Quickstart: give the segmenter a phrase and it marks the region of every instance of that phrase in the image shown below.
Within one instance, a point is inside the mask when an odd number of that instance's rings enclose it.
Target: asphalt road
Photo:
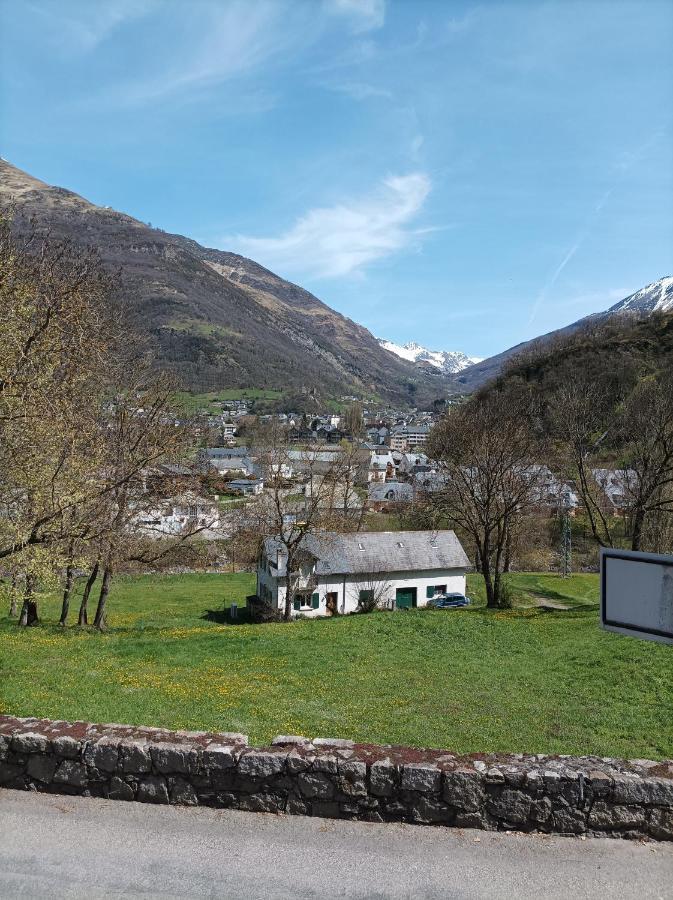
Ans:
[[[395,825],[381,825],[203,809],[166,807],[0,790],[0,897],[71,898],[128,897],[258,898],[264,900],[279,898],[503,898],[519,900],[547,898],[639,898],[673,898],[673,845],[604,839],[580,839]]]

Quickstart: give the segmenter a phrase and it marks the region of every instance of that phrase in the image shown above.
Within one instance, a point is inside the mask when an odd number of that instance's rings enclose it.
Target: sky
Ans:
[[[313,292],[325,302],[385,339],[486,356],[600,310],[673,270],[673,1],[564,0],[560,2],[428,0],[46,0],[0,0],[0,155],[43,180],[210,246],[242,253]]]

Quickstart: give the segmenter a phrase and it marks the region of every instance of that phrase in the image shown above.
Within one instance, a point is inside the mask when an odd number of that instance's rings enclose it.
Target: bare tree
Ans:
[[[626,401],[620,420],[620,435],[623,445],[622,479],[627,489],[628,512],[631,520],[631,549],[640,551],[648,518],[673,516],[673,377],[670,373],[659,379],[651,378],[638,384]]]
[[[486,589],[488,608],[497,608],[508,603],[502,576],[510,538],[520,518],[525,515],[537,493],[542,467],[535,465],[542,451],[541,442],[531,427],[531,417],[525,392],[500,393],[492,391],[467,403],[451,407],[432,433],[429,448],[430,454],[442,462],[447,484],[431,496],[447,519],[470,537],[476,549]]]
[[[349,464],[348,457],[342,458],[343,448],[335,449],[332,460],[325,460],[324,451],[314,448],[303,449],[289,444],[287,429],[273,420],[270,425],[258,431],[251,445],[264,479],[265,493],[240,512],[241,524],[248,530],[257,535],[260,547],[264,537],[274,537],[279,543],[286,568],[284,618],[290,619],[298,589],[305,589],[310,579],[311,561],[307,554],[308,536],[323,534],[332,520],[335,489]]]

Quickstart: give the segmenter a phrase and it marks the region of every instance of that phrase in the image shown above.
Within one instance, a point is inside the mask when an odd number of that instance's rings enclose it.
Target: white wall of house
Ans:
[[[298,610],[292,609],[292,615],[315,617],[328,615],[327,594],[335,592],[338,612],[347,614],[355,611],[358,607],[360,590],[372,589],[373,576],[359,574],[322,576],[312,582],[308,578],[300,579],[298,591],[306,590],[308,604]],[[387,573],[378,577],[378,583],[386,588],[383,600],[395,601],[398,589],[416,588],[416,607],[425,607],[430,597],[427,591],[440,586],[449,593],[466,593],[466,569],[449,569]],[[267,599],[276,607],[284,609],[286,590],[284,579],[278,579],[269,568],[263,557],[257,572],[257,592],[260,597]],[[313,593],[318,593],[318,608],[312,606]]]

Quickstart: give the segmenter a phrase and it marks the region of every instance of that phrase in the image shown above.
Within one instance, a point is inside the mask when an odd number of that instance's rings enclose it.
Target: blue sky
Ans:
[[[550,2],[357,0],[0,0],[0,154],[42,179],[209,245],[244,253],[314,292],[324,301],[383,337],[485,356],[602,308],[673,270],[673,6],[669,0]]]

